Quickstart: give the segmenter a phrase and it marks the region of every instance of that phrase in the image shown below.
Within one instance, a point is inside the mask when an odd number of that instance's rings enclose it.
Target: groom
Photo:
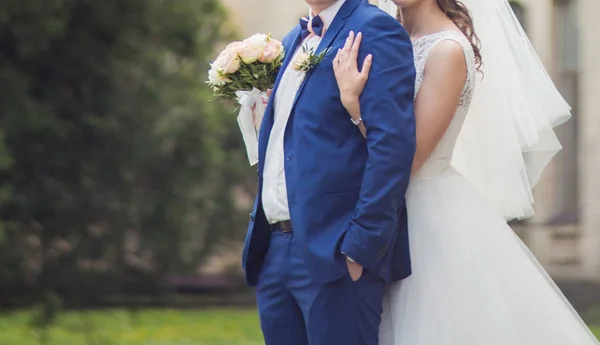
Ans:
[[[310,16],[299,23],[283,40],[286,55],[263,120],[259,138],[259,190],[251,216],[243,256],[243,264],[249,285],[255,286],[262,329],[267,345],[377,345],[384,287],[411,274],[404,195],[408,184],[415,147],[415,126],[413,110],[414,82],[415,75],[411,45],[408,35],[395,19],[364,0],[306,0],[310,7]],[[335,51],[342,47],[351,31],[364,34],[358,61],[363,61],[368,53],[374,54],[369,80],[359,102],[368,136],[365,140],[342,105],[332,66]],[[312,51],[317,62],[304,72],[294,70],[305,52]]]

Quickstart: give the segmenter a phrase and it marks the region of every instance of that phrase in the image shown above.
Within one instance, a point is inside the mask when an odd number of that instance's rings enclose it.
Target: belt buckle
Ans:
[[[291,221],[280,221],[271,225],[271,229],[272,231],[277,230],[279,230],[284,233],[289,233],[293,232],[293,229],[291,225]]]
[[[289,233],[293,231],[293,229],[292,224],[290,220],[288,220],[280,222],[280,227],[283,233]]]

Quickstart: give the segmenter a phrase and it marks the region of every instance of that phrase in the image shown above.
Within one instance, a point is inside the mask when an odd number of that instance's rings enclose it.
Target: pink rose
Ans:
[[[269,39],[267,35],[261,34],[255,34],[248,38],[242,42],[243,44],[239,52],[239,56],[244,63],[249,64],[256,62],[263,53],[263,51],[265,48]]]
[[[271,63],[275,61],[283,52],[283,48],[282,44],[278,41],[273,39],[269,39],[259,59],[263,63]]]
[[[239,41],[235,41],[230,43],[226,46],[225,50],[234,51],[239,54],[240,51],[244,44],[242,44],[244,43]]]
[[[216,70],[225,74],[231,74],[237,72],[240,66],[240,59],[238,53],[238,48],[241,43],[239,42],[234,42],[226,47],[226,49],[221,52],[215,61],[212,65]]]

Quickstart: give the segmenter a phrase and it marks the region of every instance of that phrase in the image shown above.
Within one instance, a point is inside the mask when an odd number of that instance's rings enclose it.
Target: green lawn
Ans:
[[[120,310],[87,312],[83,313],[68,312],[61,315],[56,325],[51,327],[48,333],[48,341],[46,345],[254,345],[263,344],[255,310],[213,309],[215,310],[145,310],[133,319],[128,312]],[[38,345],[39,335],[28,326],[32,315],[25,312],[7,314],[0,314],[0,345]],[[600,327],[593,329],[600,338]]]
[[[68,312],[61,315],[56,325],[51,327],[47,335],[49,342],[45,345],[256,345],[263,343],[255,310],[236,310],[220,309],[216,310],[145,310],[133,319],[130,313],[120,310],[101,311],[80,313]],[[0,345],[38,345],[38,335],[29,326],[30,314],[23,312],[0,315]]]

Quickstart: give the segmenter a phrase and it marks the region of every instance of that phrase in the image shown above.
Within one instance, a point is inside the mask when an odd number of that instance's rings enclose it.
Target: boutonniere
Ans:
[[[314,68],[318,64],[325,58],[328,53],[330,49],[328,48],[316,55],[313,48],[308,49],[306,45],[303,45],[300,52],[297,53],[294,61],[292,66],[295,71],[302,72],[307,72]]]
[[[306,76],[306,74],[322,61],[327,55],[330,49],[328,48],[316,55],[313,48],[308,48],[307,46],[303,45],[300,52],[296,53],[295,59],[292,64],[292,67],[299,75],[297,86],[299,88],[303,82]]]

